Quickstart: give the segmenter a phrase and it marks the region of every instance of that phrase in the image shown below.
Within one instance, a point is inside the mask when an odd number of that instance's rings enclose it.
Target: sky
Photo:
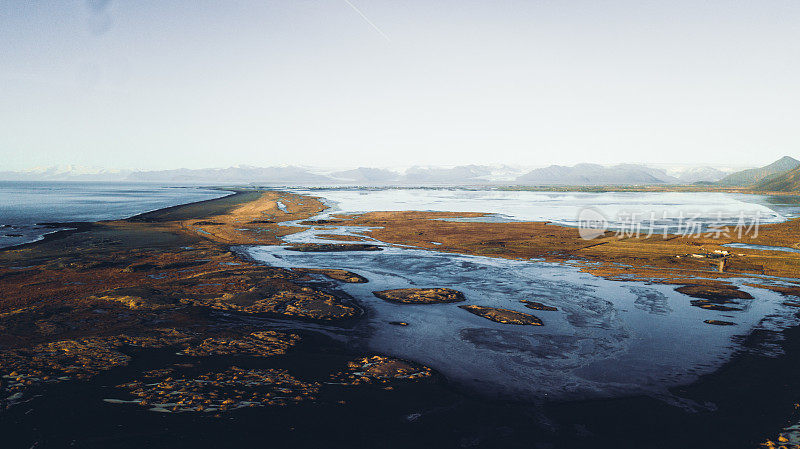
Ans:
[[[761,166],[784,155],[800,156],[800,2],[793,0],[617,1],[605,0],[262,0],[258,1],[154,0],[0,0],[0,171],[64,164],[131,169],[228,167],[241,164],[263,166],[292,164],[321,167],[498,164],[536,166],[589,162],[605,164],[625,162]]]

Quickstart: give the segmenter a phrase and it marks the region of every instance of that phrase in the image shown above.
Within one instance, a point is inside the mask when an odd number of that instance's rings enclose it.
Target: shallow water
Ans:
[[[724,364],[739,347],[740,338],[758,328],[779,329],[796,323],[795,310],[782,304],[785,299],[777,293],[742,285],[747,279],[732,280],[756,299],[739,301],[742,311],[720,312],[691,306],[691,298],[675,291],[674,286],[607,280],[581,272],[574,266],[531,260],[511,260],[428,251],[417,248],[385,245],[383,251],[314,253],[288,251],[279,245],[242,248],[253,259],[278,267],[345,268],[368,278],[370,283],[340,285],[367,311],[357,328],[349,332],[330,330],[354,346],[423,363],[443,373],[451,381],[491,396],[532,400],[610,397],[643,393],[674,401],[667,388],[688,383]],[[583,204],[597,205],[612,202],[617,195],[545,195],[544,206],[526,203],[540,197],[537,192],[514,192],[497,207],[493,200],[509,192],[439,191],[336,191],[322,194],[332,208],[315,219],[341,212],[406,209],[493,212],[519,219],[565,218]],[[537,315],[545,326],[519,326],[495,323],[456,307],[460,304],[408,305],[388,303],[373,296],[372,291],[409,287],[447,287],[463,291],[467,300],[463,303],[504,308]],[[284,237],[287,243],[332,243],[317,237],[322,234],[360,235],[364,228],[341,226],[316,226],[311,229]],[[655,203],[678,210],[682,196],[657,195],[636,199],[627,196],[617,207]],[[718,197],[692,196],[690,207],[721,204],[727,207],[762,206]],[[520,300],[532,300],[559,308],[557,312],[526,309]],[[736,326],[714,326],[703,320],[735,321]],[[397,321],[410,323],[406,327],[389,324]],[[325,331],[325,325],[313,325],[316,331]],[[550,215],[533,217],[533,212]]]
[[[721,246],[734,248],[738,248],[751,249],[773,251],[789,252],[793,252],[800,253],[800,249],[790,247],[774,246],[759,245],[743,243],[729,243]]]
[[[690,306],[690,297],[675,292],[673,286],[611,281],[583,273],[568,265],[449,254],[390,246],[379,252],[306,253],[288,251],[278,246],[249,247],[246,252],[255,259],[276,267],[345,268],[369,278],[369,284],[344,284],[340,287],[357,300],[367,312],[362,325],[349,336],[356,346],[417,361],[437,369],[454,382],[491,395],[532,399],[555,399],[615,396],[642,393],[667,397],[666,387],[690,382],[701,374],[710,372],[726,361],[737,347],[733,337],[746,334],[758,326],[791,322],[793,311],[781,304],[783,297],[773,292],[742,286],[757,299],[741,302],[742,312],[717,312]],[[456,307],[460,304],[402,305],[385,302],[371,295],[373,291],[408,287],[449,287],[464,292],[467,300],[463,303],[505,308],[536,315],[544,321],[544,327],[497,324]],[[527,310],[520,300],[533,300],[557,307],[558,311]],[[714,326],[702,322],[709,319],[733,321],[737,326]],[[406,327],[391,325],[391,321],[408,322]]]

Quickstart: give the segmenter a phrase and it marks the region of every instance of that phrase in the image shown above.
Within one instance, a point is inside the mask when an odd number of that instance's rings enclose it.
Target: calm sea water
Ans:
[[[0,248],[37,240],[47,233],[60,229],[38,225],[44,223],[83,222],[126,218],[141,213],[166,207],[226,196],[229,192],[196,187],[167,186],[139,183],[104,183],[97,182],[87,183],[65,182],[0,182]]]

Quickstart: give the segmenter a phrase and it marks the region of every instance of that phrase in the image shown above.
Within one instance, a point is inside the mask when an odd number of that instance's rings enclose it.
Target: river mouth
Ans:
[[[755,330],[779,330],[798,324],[794,309],[786,306],[782,294],[752,286],[753,280],[746,277],[726,279],[754,299],[738,299],[723,306],[702,307],[703,303],[675,290],[675,285],[638,281],[610,280],[583,272],[571,264],[477,256],[387,244],[370,238],[362,227],[325,224],[332,215],[406,208],[462,212],[470,211],[500,213],[519,219],[537,213],[551,214],[543,217],[557,222],[597,198],[607,203],[622,199],[616,209],[647,204],[649,200],[627,195],[544,195],[543,204],[523,207],[515,217],[514,208],[522,203],[518,193],[461,191],[404,191],[400,192],[336,190],[319,192],[331,208],[314,218],[317,222],[312,228],[284,237],[291,244],[335,243],[337,236],[358,237],[382,246],[382,251],[295,252],[283,246],[252,246],[240,248],[251,260],[282,268],[336,268],[348,270],[367,278],[369,283],[337,285],[366,311],[354,330],[344,335],[350,345],[422,363],[439,371],[451,382],[487,397],[537,402],[591,399],[645,395],[692,407],[672,395],[670,388],[688,384],[724,365],[741,348],[740,342]],[[458,304],[394,304],[376,298],[373,292],[392,289],[446,287],[463,292],[465,300],[461,305],[491,307],[532,314],[543,322],[543,326],[517,326],[494,322],[461,309]],[[721,201],[729,209],[744,205],[758,210],[763,206],[724,196],[658,195],[654,195],[656,207],[680,210],[679,200],[697,199],[689,208],[702,208]],[[531,310],[524,301],[531,301],[557,310]]]
[[[411,360],[434,368],[457,384],[490,397],[531,401],[603,398],[643,394],[675,401],[667,389],[689,383],[723,365],[738,348],[736,341],[756,329],[788,326],[796,322],[791,309],[782,305],[783,297],[777,293],[742,285],[745,278],[735,282],[756,299],[739,301],[736,311],[713,311],[692,306],[691,298],[675,291],[674,286],[605,280],[564,264],[501,259],[387,246],[377,252],[297,253],[280,246],[256,246],[241,248],[250,258],[269,265],[286,268],[345,268],[369,279],[368,283],[339,285],[367,311],[356,330],[346,337],[353,344],[370,350]],[[457,304],[396,305],[376,298],[371,292],[408,287],[444,287],[463,291],[466,301],[460,304],[502,308],[535,315],[543,321],[544,326],[516,326],[493,322],[460,309]],[[521,301],[536,301],[559,310],[532,310]],[[706,321],[735,322],[735,326],[713,326]]]

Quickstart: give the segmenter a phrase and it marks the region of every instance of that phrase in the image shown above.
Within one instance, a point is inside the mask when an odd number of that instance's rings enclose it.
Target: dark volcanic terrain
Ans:
[[[598,448],[755,447],[798,419],[800,336],[797,329],[755,332],[742,342],[744,348],[722,369],[674,392],[681,404],[647,396],[571,402],[520,402],[501,400],[457,387],[427,366],[346,344],[336,336],[350,333],[366,312],[359,301],[342,292],[341,284],[370,284],[368,277],[338,268],[286,269],[260,265],[231,251],[236,245],[283,245],[281,237],[309,227],[280,225],[310,219],[325,208],[318,199],[282,192],[244,190],[224,198],[161,210],[120,221],[81,224],[74,230],[53,234],[43,241],[0,251],[0,430],[3,448],[60,447],[321,447],[383,447]],[[367,214],[351,222],[374,227],[373,235],[383,241],[424,245],[432,239],[444,243],[439,250],[507,257],[541,255],[558,246],[564,253],[551,256],[562,260],[579,254],[595,264],[584,269],[609,277],[622,276],[676,284],[702,308],[736,308],[746,295],[725,282],[728,272],[701,283],[683,271],[715,272],[714,266],[701,261],[674,259],[674,253],[698,246],[682,240],[617,242],[606,238],[604,247],[587,247],[568,232],[549,225],[540,240],[530,240],[516,224],[453,223],[429,219],[431,213]],[[400,307],[436,308],[437,304],[463,301],[460,291],[432,286],[428,288],[376,291],[375,295]],[[538,315],[476,305],[454,308],[504,325],[544,325],[557,307],[519,298]],[[746,274],[757,262],[762,272],[796,273],[796,257],[790,253],[768,256],[746,249],[730,267]],[[796,222],[769,228],[761,239],[768,244],[788,244],[795,239]],[[784,294],[791,305],[799,295],[796,286],[758,285]],[[298,246],[309,251],[341,251],[343,247]],[[375,251],[374,244],[344,249]],[[414,330],[415,323],[386,323]],[[767,355],[762,348],[779,346],[783,349]]]

